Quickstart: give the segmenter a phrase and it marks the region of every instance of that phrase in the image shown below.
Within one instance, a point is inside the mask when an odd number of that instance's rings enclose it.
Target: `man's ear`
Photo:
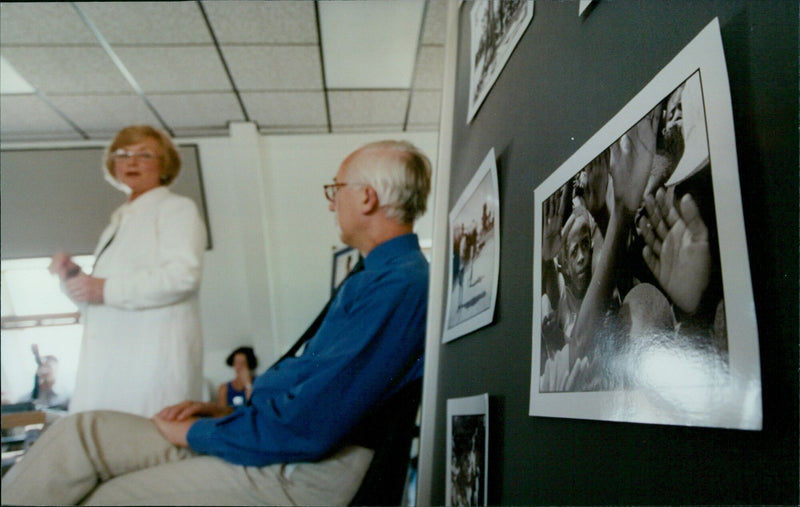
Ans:
[[[377,193],[373,187],[369,186],[365,186],[364,191],[362,203],[362,209],[365,214],[370,214],[379,209],[380,205],[379,199]]]

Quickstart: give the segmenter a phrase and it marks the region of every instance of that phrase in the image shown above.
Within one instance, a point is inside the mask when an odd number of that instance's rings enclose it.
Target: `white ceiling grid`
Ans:
[[[229,121],[254,120],[262,133],[281,134],[438,129],[443,60],[446,0],[427,0],[410,88],[328,88],[325,81],[317,5],[315,1],[208,1],[166,2],[88,2],[0,3],[0,55],[37,90],[34,94],[0,94],[0,138],[3,142],[84,139],[106,139],[126,124],[147,123],[163,127],[176,137],[226,135]]]

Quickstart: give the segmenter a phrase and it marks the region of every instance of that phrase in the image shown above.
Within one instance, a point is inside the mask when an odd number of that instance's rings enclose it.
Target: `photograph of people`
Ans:
[[[540,392],[618,390],[645,385],[674,385],[680,375],[663,373],[663,368],[649,368],[649,358],[658,351],[659,359],[671,354],[702,358],[703,367],[724,370],[727,366],[727,344],[713,191],[699,72],[694,74],[666,97],[641,120],[547,198],[542,204],[541,316]]]
[[[450,341],[491,323],[494,316],[499,268],[499,197],[494,150],[491,149],[450,213],[451,256],[451,270],[445,327],[443,341]]]
[[[95,253],[95,264],[91,273],[84,273],[67,252],[58,252],[53,257],[49,270],[60,277],[63,291],[81,308],[84,330],[74,393],[70,405],[71,412],[99,409],[115,410],[151,417],[166,405],[202,395],[202,339],[198,301],[207,231],[193,201],[170,191],[169,186],[178,176],[181,166],[178,151],[166,133],[149,126],[130,126],[119,131],[105,152],[104,169],[106,180],[127,194],[127,199],[111,216],[110,223],[101,235]]]
[[[474,3],[470,12],[471,28],[471,63],[468,123],[472,120],[484,99],[485,99],[533,17],[535,3],[531,0],[488,0]]]

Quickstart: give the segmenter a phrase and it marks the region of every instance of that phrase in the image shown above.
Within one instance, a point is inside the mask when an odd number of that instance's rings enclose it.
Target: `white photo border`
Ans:
[[[535,229],[534,235],[532,361],[531,390],[529,416],[538,416],[758,430],[762,428],[761,382],[757,327],[742,210],[731,99],[719,21],[715,18],[621,110],[534,191]],[[708,142],[718,234],[728,342],[728,374],[714,385],[587,392],[539,392],[542,324],[541,285],[542,233],[540,212],[544,200],[602,151],[613,143],[688,77],[699,71],[701,75],[708,132]]]
[[[446,470],[446,495],[445,506],[453,506],[452,497],[453,493],[452,476],[454,471],[452,466],[454,454],[453,441],[453,418],[460,416],[483,416],[483,437],[481,453],[483,458],[480,466],[479,483],[481,487],[482,498],[477,502],[468,505],[488,505],[488,492],[489,446],[489,393],[461,398],[447,399],[447,450],[446,459],[447,463]]]
[[[494,319],[499,275],[500,251],[500,202],[495,153],[494,148],[491,148],[478,169],[449,214],[449,263],[447,293],[447,302],[442,342],[446,343],[492,323]],[[492,278],[487,283],[482,281],[481,286],[487,288],[488,306],[483,306],[479,313],[456,322],[454,315],[463,305],[454,296],[455,289],[454,264],[459,253],[455,251],[456,229],[460,224],[463,228],[467,212],[473,212],[470,216],[474,218],[478,210],[474,208],[478,204],[486,207],[491,219],[491,245],[488,254],[492,256],[492,265],[488,273],[482,273]],[[462,270],[461,279],[462,288],[464,281],[464,273]],[[467,263],[462,263],[462,267],[466,269]],[[484,194],[480,193],[482,187]]]

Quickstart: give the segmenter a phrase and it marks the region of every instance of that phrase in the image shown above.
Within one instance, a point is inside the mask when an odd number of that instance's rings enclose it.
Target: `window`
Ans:
[[[37,366],[31,346],[36,345],[43,361],[48,356],[55,356],[58,362],[54,390],[61,395],[70,397],[73,392],[82,332],[79,310],[61,291],[58,278],[48,272],[49,258],[3,260],[0,266],[2,297],[0,301],[2,308],[2,331],[0,335],[0,354],[3,404],[23,401],[30,396],[34,386]],[[80,256],[73,259],[86,272],[90,272],[94,262],[94,256]]]

